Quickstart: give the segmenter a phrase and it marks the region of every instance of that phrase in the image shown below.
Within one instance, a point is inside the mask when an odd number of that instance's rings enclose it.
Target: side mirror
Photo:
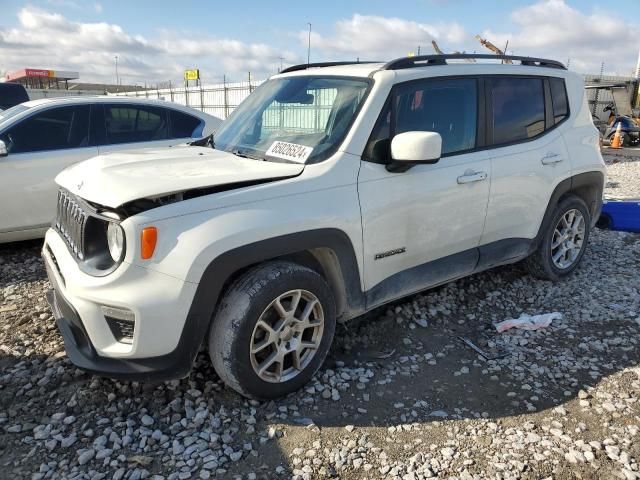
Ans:
[[[8,150],[4,141],[0,140],[0,157],[4,157],[8,156]]]
[[[437,163],[441,156],[442,148],[442,139],[440,134],[435,132],[413,131],[397,134],[392,140],[391,145],[391,150],[392,164],[401,164],[404,168],[414,164],[430,164]]]

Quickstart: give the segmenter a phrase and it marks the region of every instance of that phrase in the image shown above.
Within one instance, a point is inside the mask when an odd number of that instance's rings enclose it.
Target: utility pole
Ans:
[[[118,55],[115,55],[115,65],[116,81],[117,91],[119,91],[119,83],[118,64]]]
[[[309,28],[308,37],[308,48],[307,63],[309,66],[310,62],[310,52],[311,36],[312,24],[310,23],[308,23]]]

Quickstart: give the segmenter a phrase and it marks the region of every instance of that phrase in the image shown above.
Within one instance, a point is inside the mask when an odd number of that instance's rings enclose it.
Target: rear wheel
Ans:
[[[228,385],[240,393],[251,398],[268,399],[279,397],[299,389],[308,382],[324,361],[332,341],[335,328],[335,305],[331,290],[320,274],[310,269],[291,262],[275,261],[257,267],[247,272],[231,285],[222,299],[209,334],[209,353],[215,370]]]
[[[587,245],[591,221],[588,209],[583,200],[575,196],[570,196],[563,199],[556,207],[548,229],[544,234],[538,250],[525,260],[525,264],[530,272],[537,277],[550,280],[558,280],[574,271],[583,257]]]

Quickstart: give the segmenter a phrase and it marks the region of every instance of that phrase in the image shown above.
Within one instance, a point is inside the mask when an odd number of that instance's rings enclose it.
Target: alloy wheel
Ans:
[[[564,213],[555,227],[551,242],[551,252],[552,260],[555,266],[563,270],[572,266],[578,258],[584,245],[586,226],[585,218],[579,210],[575,209],[571,209]]]
[[[324,328],[324,311],[318,298],[309,291],[299,289],[286,292],[274,299],[263,312],[255,325],[250,342],[251,363],[255,372],[262,380],[272,383],[281,383],[291,380],[306,368],[312,360],[320,346]]]

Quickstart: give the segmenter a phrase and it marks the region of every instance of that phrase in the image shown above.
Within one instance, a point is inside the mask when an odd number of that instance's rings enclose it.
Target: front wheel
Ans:
[[[259,399],[270,399],[280,397],[297,390],[307,383],[322,364],[327,354],[333,338],[336,323],[334,298],[330,288],[320,274],[306,267],[288,261],[274,261],[259,266],[247,272],[233,283],[222,298],[209,335],[209,353],[215,370],[227,385],[247,397]]]
[[[559,202],[555,209],[548,229],[544,234],[538,249],[524,261],[530,273],[540,278],[555,281],[568,275],[576,269],[586,250],[591,222],[589,211],[584,201],[577,196],[568,196]]]

